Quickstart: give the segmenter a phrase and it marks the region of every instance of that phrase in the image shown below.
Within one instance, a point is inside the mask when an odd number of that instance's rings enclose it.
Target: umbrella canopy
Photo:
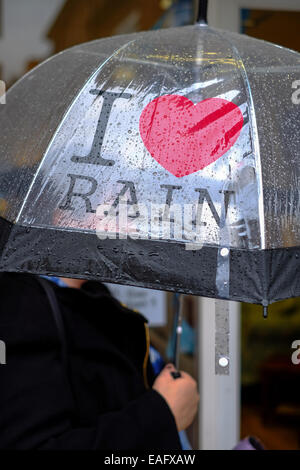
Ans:
[[[267,304],[276,300],[300,295],[299,264],[299,193],[300,161],[299,128],[300,106],[294,98],[300,71],[300,55],[295,52],[241,35],[220,31],[203,24],[110,38],[77,46],[53,57],[29,73],[7,92],[7,105],[0,107],[0,255],[0,270],[28,272],[99,280],[214,297]]]

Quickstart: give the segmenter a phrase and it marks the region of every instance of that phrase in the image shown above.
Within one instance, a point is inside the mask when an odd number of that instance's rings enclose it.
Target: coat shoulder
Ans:
[[[39,291],[39,286],[33,275],[18,273],[6,273],[0,273],[0,296],[1,300],[0,305],[0,324],[12,323],[17,319],[20,312],[29,311],[34,304],[40,300]]]

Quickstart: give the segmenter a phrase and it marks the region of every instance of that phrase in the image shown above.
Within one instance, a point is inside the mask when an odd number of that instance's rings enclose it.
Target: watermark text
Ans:
[[[300,80],[294,80],[292,84],[292,88],[296,90],[292,93],[292,103],[296,105],[300,104]]]
[[[294,340],[291,346],[292,349],[296,349],[295,350],[292,354],[291,359],[293,364],[295,365],[299,365],[300,363],[300,340]]]
[[[6,104],[6,85],[4,81],[0,80],[0,104]]]
[[[6,363],[6,345],[4,341],[0,340],[0,365],[5,365]]]
[[[134,205],[128,205],[126,201],[119,201],[117,207],[103,204],[99,205],[96,212],[97,218],[96,232],[99,239],[125,239],[129,238],[136,239],[145,239],[180,240],[185,241],[185,246],[187,250],[198,250],[202,248],[203,244],[203,229],[205,225],[201,220],[202,209],[201,205],[191,204],[186,204],[182,206],[178,204],[151,204],[148,206],[142,204]]]

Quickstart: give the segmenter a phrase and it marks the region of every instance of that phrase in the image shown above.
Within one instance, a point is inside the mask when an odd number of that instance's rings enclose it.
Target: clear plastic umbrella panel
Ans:
[[[295,52],[241,35],[218,31],[205,25],[198,25],[110,38],[74,47],[48,60],[28,74],[9,91],[6,105],[0,106],[0,227],[0,270],[26,272],[92,279],[227,299],[267,304],[276,300],[300,295],[299,260],[299,221],[300,153],[299,136],[300,106],[297,85],[300,74],[300,55]]]

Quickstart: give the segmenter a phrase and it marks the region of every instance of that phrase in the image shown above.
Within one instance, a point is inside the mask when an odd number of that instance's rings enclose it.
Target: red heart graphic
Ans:
[[[141,136],[146,147],[154,159],[168,171],[177,177],[188,175],[204,168],[218,159],[234,145],[239,135],[243,125],[243,116],[238,106],[228,100],[217,98],[208,98],[195,105],[187,97],[176,95],[164,95],[153,100],[145,107],[140,116],[139,127]]]

